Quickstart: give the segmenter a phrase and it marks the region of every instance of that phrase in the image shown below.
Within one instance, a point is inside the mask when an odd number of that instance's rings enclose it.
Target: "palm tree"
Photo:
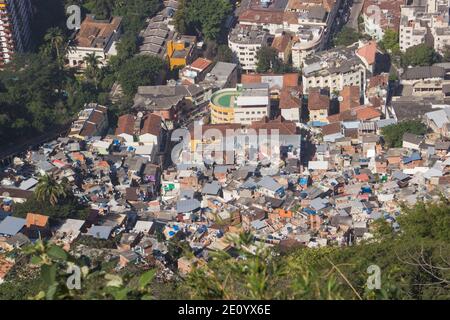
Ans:
[[[48,30],[46,34],[45,33],[44,40],[49,44],[49,48],[50,52],[55,52],[57,61],[62,65],[62,63],[65,53],[66,49],[67,49],[65,45],[66,40],[64,35],[61,29],[57,27],[53,27],[49,29]]]
[[[101,63],[98,56],[94,53],[88,53],[83,59],[86,64],[86,75],[87,77],[92,79],[95,85],[96,89],[97,89],[98,84],[98,80],[99,66]]]
[[[68,197],[68,187],[61,183],[58,183],[56,179],[48,175],[42,175],[39,179],[37,186],[35,190],[36,199],[43,202],[50,202],[51,205],[55,205],[62,199]]]

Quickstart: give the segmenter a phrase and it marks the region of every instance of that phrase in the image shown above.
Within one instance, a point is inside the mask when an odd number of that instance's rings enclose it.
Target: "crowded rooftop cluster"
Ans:
[[[233,253],[237,245],[229,240],[244,233],[251,235],[255,245],[245,249],[255,253],[257,246],[273,249],[344,247],[375,241],[375,222],[384,221],[395,233],[403,230],[398,220],[404,206],[450,197],[450,62],[436,61],[428,65],[409,65],[399,69],[382,39],[395,28],[399,35],[397,52],[406,52],[412,46],[429,40],[437,53],[443,53],[449,32],[448,4],[441,1],[363,1],[360,23],[366,35],[344,45],[335,45],[332,38],[348,19],[348,2],[339,0],[241,0],[221,22],[222,39],[212,41],[203,33],[179,28],[179,13],[187,9],[178,1],[163,1],[157,14],[147,18],[139,36],[134,57],[161,58],[163,68],[150,80],[137,81],[130,97],[124,100],[120,89],[114,93],[114,102],[101,103],[94,99],[77,112],[68,129],[58,136],[0,158],[0,284],[17,263],[9,255],[41,239],[56,244],[76,256],[108,256],[117,271],[132,265],[145,270],[155,264],[165,278],[184,277],[196,267],[208,263],[215,252]],[[98,55],[103,72],[116,62],[122,39],[123,17],[100,20],[88,14],[74,35],[74,48],[68,52],[62,67],[76,68],[80,75],[94,70],[86,64],[85,56]],[[366,12],[371,3],[381,6],[381,19],[376,21]],[[199,29],[212,21],[190,19],[185,25]],[[189,251],[173,255],[173,244],[182,241]]]

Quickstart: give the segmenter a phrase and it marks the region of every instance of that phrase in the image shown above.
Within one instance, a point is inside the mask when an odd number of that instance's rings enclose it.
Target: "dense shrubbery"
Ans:
[[[276,73],[286,73],[294,71],[291,66],[285,63],[278,57],[278,53],[275,48],[264,46],[257,51],[256,55],[257,61],[258,59],[256,71],[259,73],[271,72]]]
[[[202,38],[206,40],[218,40],[225,35],[223,31],[225,31],[224,24],[232,9],[230,2],[226,0],[181,0],[175,16],[175,29],[182,34],[190,33],[194,33]]]
[[[408,121],[403,121],[396,124],[390,125],[383,128],[381,132],[386,143],[388,147],[401,147],[402,145],[403,137],[404,133],[410,133],[419,135],[423,135],[427,132],[427,127],[419,120],[406,120]]]
[[[411,66],[429,66],[435,63],[440,61],[440,57],[438,53],[431,47],[423,43],[409,48],[401,55],[401,64],[404,68]]]
[[[71,121],[76,112],[86,103],[93,101],[109,105],[109,93],[113,84],[118,80],[126,90],[126,97],[114,110],[123,112],[130,107],[131,100],[138,85],[154,84],[156,78],[163,80],[165,65],[161,60],[154,57],[150,64],[148,58],[129,59],[138,51],[138,33],[145,25],[145,19],[155,14],[161,7],[161,0],[135,0],[126,2],[114,0],[94,0],[85,2],[83,13],[93,13],[100,17],[108,18],[112,15],[123,16],[124,34],[118,46],[118,55],[112,58],[108,66],[100,68],[96,57],[86,58],[87,69],[82,77],[76,76],[73,70],[64,69],[64,56],[69,49],[68,40],[71,31],[65,28],[64,0],[49,0],[35,5],[38,10],[33,26],[36,53],[17,55],[0,74],[0,144],[10,143],[36,136]],[[66,1],[66,5],[74,3],[71,1]],[[130,74],[130,70],[138,73]]]

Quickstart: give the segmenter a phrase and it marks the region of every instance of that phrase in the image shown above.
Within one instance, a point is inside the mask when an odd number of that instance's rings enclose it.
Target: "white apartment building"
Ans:
[[[318,52],[304,60],[304,65],[302,78],[303,90],[304,95],[308,93],[309,88],[327,88],[332,92],[340,91],[346,86],[359,86],[361,91],[364,92],[364,87],[366,80],[366,68],[362,59],[355,53],[358,48],[358,44],[347,47],[340,47],[325,51]]]
[[[302,67],[304,59],[318,51],[323,41],[323,39],[325,28],[320,26],[306,26],[299,29],[296,35],[294,43],[291,49],[291,55],[293,66],[298,69]]]
[[[292,55],[293,66],[300,69],[304,59],[315,52],[323,49],[329,38],[332,27],[335,22],[341,0],[291,0],[286,3],[286,8],[273,8],[267,11],[264,7],[258,8],[252,5],[245,10],[242,10],[239,15],[239,23],[243,25],[259,27],[267,31],[272,35],[280,34],[282,31],[293,34]]]
[[[401,18],[399,32],[399,39],[400,49],[403,53],[410,47],[424,43],[434,47],[435,50],[441,53],[446,46],[450,46],[450,28],[449,5],[448,0],[414,0],[411,5],[406,5],[401,8]]]
[[[0,0],[0,67],[9,62],[15,52],[24,52],[30,47],[31,26],[32,10],[30,0]]]
[[[247,26],[237,25],[230,33],[228,37],[228,44],[230,48],[236,56],[236,60],[244,71],[255,71],[257,66],[256,52],[263,46],[267,46],[268,44],[269,34],[258,27],[254,26]]]
[[[399,27],[401,6],[403,6],[406,0],[365,0],[363,6],[361,14],[364,22],[364,32],[378,41],[382,40],[385,30],[390,29],[398,31]]]

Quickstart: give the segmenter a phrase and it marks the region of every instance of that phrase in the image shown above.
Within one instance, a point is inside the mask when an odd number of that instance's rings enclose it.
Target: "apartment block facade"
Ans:
[[[238,25],[229,33],[228,42],[229,46],[235,55],[235,59],[240,65],[243,70],[248,71],[255,71],[257,66],[257,58],[256,56],[259,49],[263,46],[267,46],[269,41],[267,32],[262,30],[262,28],[255,26],[248,26]]]
[[[401,16],[399,38],[400,50],[403,52],[413,46],[424,43],[433,48],[440,53],[448,46],[450,46],[450,18],[449,11],[450,7],[448,1],[444,0],[415,0],[410,4],[401,7]]]
[[[0,0],[0,69],[5,64],[11,61],[12,57],[15,52],[24,52],[30,47],[32,10],[30,0]]]

